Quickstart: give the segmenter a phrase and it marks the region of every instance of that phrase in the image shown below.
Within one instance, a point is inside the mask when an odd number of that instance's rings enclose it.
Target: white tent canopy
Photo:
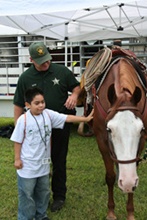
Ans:
[[[124,38],[136,38],[147,37],[147,0],[139,0],[133,1],[125,0],[121,1],[111,0],[105,0],[101,1],[95,0],[86,0],[82,1],[76,0],[41,0],[43,1],[37,0],[32,1],[28,0],[0,0],[1,7],[0,8],[0,24],[23,31],[23,33],[34,35],[40,35],[45,36],[56,39],[62,40],[66,39],[70,41],[85,41],[92,40]]]
[[[87,8],[101,7],[104,5],[110,5],[118,3],[122,3],[123,2],[119,0],[102,0],[104,1],[98,0],[90,0],[92,1],[86,0],[60,0],[0,0],[0,16],[21,15],[39,14],[46,13],[56,12],[61,11],[59,12],[66,11],[77,10]],[[127,0],[122,1],[125,3],[126,3],[129,1]]]
[[[20,29],[18,29],[6,26],[2,25],[0,25],[0,36],[4,36],[8,35],[6,36],[19,35],[25,35],[26,33],[26,32]]]

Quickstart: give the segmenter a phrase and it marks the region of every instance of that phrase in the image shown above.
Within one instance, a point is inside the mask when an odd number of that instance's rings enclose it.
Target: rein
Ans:
[[[104,119],[106,119],[107,115],[107,113],[102,106],[98,98],[98,96],[95,101],[95,103],[97,107],[97,110],[98,108],[100,112]]]

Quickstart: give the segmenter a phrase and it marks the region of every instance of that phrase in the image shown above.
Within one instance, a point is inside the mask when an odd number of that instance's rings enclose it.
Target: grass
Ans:
[[[104,220],[106,216],[107,210],[107,187],[105,183],[105,171],[102,159],[97,147],[96,141],[94,137],[89,137],[85,138],[78,135],[76,131],[77,129],[77,124],[73,125],[71,134],[70,138],[69,149],[67,160],[67,197],[66,201],[65,206],[60,212],[55,213],[51,213],[49,208],[48,211],[49,217],[53,220]],[[0,138],[0,209],[0,220],[17,220],[17,189],[16,172],[13,166],[13,160],[14,156],[13,149],[13,143],[9,139],[5,138]],[[140,182],[138,187],[135,192],[134,197],[135,212],[136,220],[146,220],[147,189],[146,164],[141,164],[139,167],[138,174],[140,178]],[[116,183],[114,191],[115,191],[116,213],[118,220],[126,220],[126,208],[125,210],[127,196],[121,192]],[[51,199],[52,202],[52,196]]]

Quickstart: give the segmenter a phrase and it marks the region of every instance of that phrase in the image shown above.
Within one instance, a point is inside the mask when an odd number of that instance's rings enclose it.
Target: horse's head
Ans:
[[[144,125],[137,108],[137,104],[140,100],[141,96],[141,92],[138,87],[135,90],[130,100],[125,102],[126,98],[126,94],[121,96],[118,98],[115,93],[113,85],[108,92],[108,99],[112,106],[108,112],[107,121],[107,126],[108,138],[110,153],[112,158],[118,165],[119,170],[118,181],[118,185],[125,193],[133,192],[138,184],[138,178],[136,170],[136,165],[139,160],[139,155],[141,152],[144,145],[144,141],[143,136]]]
[[[119,170],[118,183],[119,187],[126,193],[131,192],[135,189],[138,184],[138,177],[136,171],[136,164],[139,158],[138,152],[140,151],[140,141],[142,133],[142,131],[144,128],[142,120],[134,115],[130,110],[126,110],[124,111],[118,111],[112,119],[107,123],[107,127],[109,139],[110,150],[112,155],[112,159],[117,163],[118,163]]]

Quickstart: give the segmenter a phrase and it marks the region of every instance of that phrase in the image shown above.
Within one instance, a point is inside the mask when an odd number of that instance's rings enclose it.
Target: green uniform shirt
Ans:
[[[51,63],[49,68],[48,70],[44,72],[40,72],[35,69],[34,65],[31,65],[31,67],[27,69],[24,73],[21,74],[18,81],[17,86],[14,97],[13,103],[18,106],[23,107],[25,106],[24,96],[25,92],[28,88],[36,86],[43,90],[45,98],[46,105],[46,109],[47,108],[60,112],[66,112],[66,109],[64,105],[68,96],[68,92],[72,92],[72,91],[75,87],[79,85],[79,83],[74,76],[74,74],[66,67],[62,65]]]

